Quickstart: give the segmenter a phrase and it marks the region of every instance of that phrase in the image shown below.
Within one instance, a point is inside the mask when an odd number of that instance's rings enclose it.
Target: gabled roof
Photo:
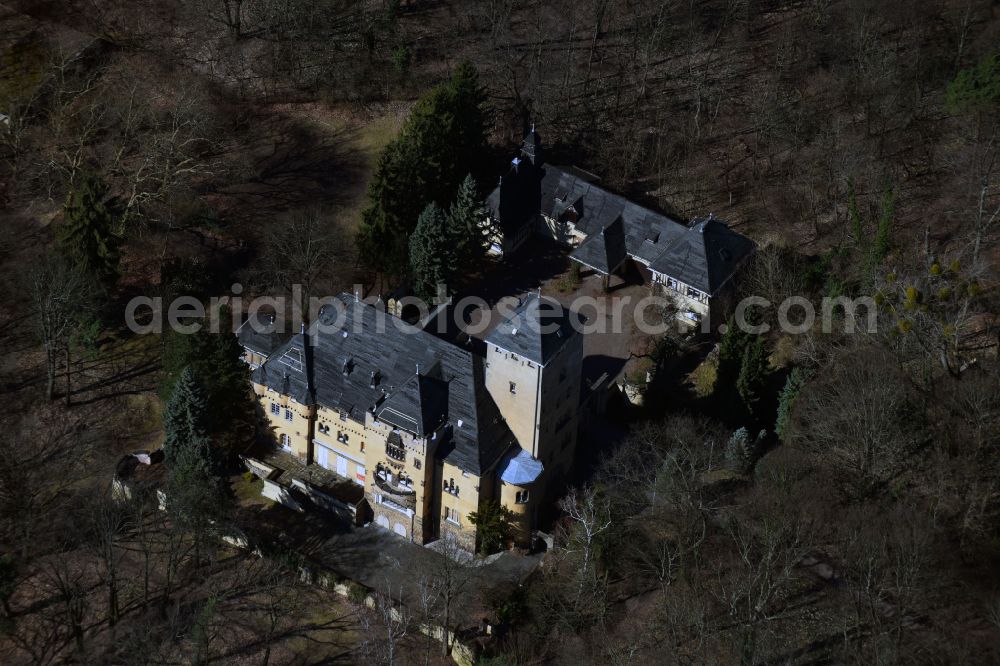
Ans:
[[[577,218],[575,222],[576,229],[589,236],[598,233],[620,217],[625,230],[627,254],[642,258],[648,262],[652,257],[646,256],[666,246],[668,241],[683,232],[684,227],[680,222],[635,203],[622,196],[606,190],[595,183],[596,177],[576,169],[547,164],[544,168],[544,175],[541,182],[540,212],[552,219],[560,220],[571,209]],[[656,243],[643,245],[647,239],[657,238]]]
[[[444,423],[447,413],[447,386],[441,377],[440,364],[436,362],[429,372],[421,374],[419,369],[398,389],[374,410],[376,417],[380,420],[421,436],[431,433]]]
[[[619,215],[614,221],[599,232],[592,235],[585,239],[575,251],[571,253],[570,258],[605,275],[611,275],[627,258],[623,219]]]
[[[311,366],[309,357],[311,350],[304,332],[293,336],[273,353],[266,362],[254,370],[251,376],[253,382],[266,386],[279,393],[287,395],[300,404],[312,405],[315,398],[310,370]]]
[[[520,300],[518,305],[503,322],[487,335],[486,342],[545,366],[571,337],[579,333],[574,325],[580,321],[579,315],[572,312],[554,300],[532,293]]]
[[[752,240],[733,231],[725,224],[711,217],[694,221],[680,238],[671,243],[667,249],[649,265],[653,271],[672,277],[709,295],[715,294],[731,276],[740,264],[756,248]]]
[[[241,324],[236,333],[238,341],[241,346],[254,352],[268,356],[276,350],[287,337],[281,322],[276,321],[275,313],[257,310],[250,313],[246,321]]]

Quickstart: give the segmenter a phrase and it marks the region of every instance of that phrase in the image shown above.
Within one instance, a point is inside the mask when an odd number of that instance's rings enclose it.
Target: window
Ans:
[[[405,450],[401,441],[398,435],[391,435],[386,441],[386,454],[388,457],[401,462],[405,462]]]
[[[452,523],[456,525],[460,525],[460,513],[454,509],[449,507],[445,507],[445,520]]]
[[[348,443],[348,434],[338,430],[337,435],[337,440],[342,443]]]
[[[420,459],[416,458],[415,458],[413,462],[413,464],[414,468],[418,470],[421,469],[421,463]]]
[[[519,504],[523,504],[528,503],[529,499],[529,490],[525,490],[521,491],[516,491],[515,502]]]
[[[509,382],[509,390],[511,394],[516,394],[516,383],[514,382]]]
[[[285,420],[290,422],[293,421],[294,415],[294,414],[291,409],[286,408],[284,416],[285,416]]]
[[[323,423],[319,423],[318,428],[319,432],[323,434],[329,434],[330,430],[329,425]]]
[[[701,300],[701,294],[698,290],[688,287],[686,293],[688,298],[696,300]]]
[[[676,280],[668,277],[666,280],[666,283],[669,288],[675,290],[677,289],[678,285]]]
[[[291,439],[289,435],[285,434],[280,434],[280,443],[283,450],[290,451],[291,449]]]
[[[272,403],[271,406],[271,413],[274,415],[280,415],[281,410],[280,406],[276,403]]]

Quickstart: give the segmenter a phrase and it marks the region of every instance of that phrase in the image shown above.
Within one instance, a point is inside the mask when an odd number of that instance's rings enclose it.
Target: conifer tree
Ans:
[[[221,463],[203,425],[207,420],[207,409],[201,388],[192,369],[186,368],[181,374],[174,388],[164,416],[166,437],[163,448],[169,471],[166,493],[167,508],[176,522],[193,536],[195,551],[195,560],[199,560],[208,534],[223,515],[226,507],[226,498],[220,486]]]
[[[486,217],[485,208],[478,195],[477,186],[469,173],[459,187],[448,215],[448,232],[453,241],[458,264],[465,270],[474,270],[486,255],[488,247],[488,240],[481,226]]]
[[[249,390],[247,365],[241,360],[242,350],[234,335],[224,333],[211,333],[206,327],[193,334],[183,334],[169,330],[165,335],[162,365],[165,371],[160,393],[166,400],[171,398],[185,370],[191,370],[201,390],[206,413],[203,429],[214,442],[214,448],[220,458],[235,450],[238,444],[250,436],[253,425],[255,407]],[[223,322],[230,320],[228,309],[222,308],[218,319]]]
[[[809,377],[809,372],[800,367],[794,367],[790,373],[780,394],[775,427],[775,433],[780,439],[785,440],[791,420],[791,411],[796,398]]]
[[[727,328],[719,344],[719,355],[715,386],[716,390],[726,391],[731,389],[739,375],[744,352],[749,340],[749,335],[735,324],[735,318],[731,315],[727,321]]]
[[[64,206],[64,220],[56,233],[60,250],[77,270],[91,277],[106,288],[113,286],[118,277],[119,257],[118,249],[119,241],[113,232],[114,216],[104,201],[109,188],[94,175],[87,175],[70,193]]]
[[[513,512],[495,500],[487,500],[480,505],[479,510],[469,513],[469,521],[476,527],[478,546],[480,553],[485,555],[499,550],[511,536],[513,531]]]
[[[206,426],[208,419],[208,409],[203,391],[192,369],[188,366],[181,373],[174,387],[164,413],[165,440],[163,447],[165,458],[172,465],[180,461],[190,465],[199,460],[203,461],[206,471],[211,468],[211,457]]]
[[[414,290],[417,296],[428,301],[436,295],[438,285],[447,285],[453,273],[455,262],[454,247],[447,231],[447,218],[443,210],[434,203],[430,203],[421,214],[410,240],[410,263]]]
[[[376,270],[398,275],[406,272],[408,249],[407,240],[414,229],[417,218],[428,202],[447,207],[465,174],[476,171],[485,149],[485,95],[472,65],[464,64],[458,67],[448,82],[438,85],[418,101],[400,133],[384,150],[380,156],[368,192],[369,205],[363,212],[357,240],[362,259]]]
[[[761,395],[769,370],[768,356],[763,336],[757,336],[745,346],[736,386],[737,391],[744,405],[750,414],[755,414],[761,399]]]
[[[761,452],[766,435],[765,429],[759,432],[755,440],[750,440],[748,431],[746,427],[741,427],[735,431],[728,441],[725,449],[726,465],[731,469],[741,474],[748,474],[752,469]]]

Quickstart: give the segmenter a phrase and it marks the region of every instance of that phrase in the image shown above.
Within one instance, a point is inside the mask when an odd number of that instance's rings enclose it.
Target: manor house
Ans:
[[[251,376],[254,392],[280,447],[306,464],[316,464],[363,487],[376,523],[420,545],[450,535],[471,551],[476,545],[476,529],[468,517],[493,499],[514,513],[517,545],[528,546],[540,503],[561,491],[561,480],[572,463],[576,447],[581,396],[582,336],[574,327],[571,313],[543,297],[531,293],[482,341],[455,342],[393,317],[383,309],[342,294],[335,304],[324,306],[315,322],[267,355],[254,354],[257,365]]]

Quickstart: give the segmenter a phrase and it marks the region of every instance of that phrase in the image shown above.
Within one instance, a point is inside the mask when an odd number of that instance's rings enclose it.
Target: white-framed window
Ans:
[[[686,293],[688,298],[701,301],[701,292],[693,288],[688,287]]]
[[[271,410],[271,414],[276,415],[280,415],[281,409],[280,405],[276,403],[272,403],[270,408]]]
[[[453,524],[460,526],[461,524],[461,520],[460,513],[456,510],[449,507],[445,507],[445,520]]]
[[[291,438],[289,435],[282,433],[279,439],[281,446],[281,448],[287,451],[291,451]]]
[[[337,440],[342,443],[348,443],[349,438],[348,434],[342,431],[337,431]]]
[[[284,414],[285,420],[290,422],[293,421],[294,417],[294,412],[286,407]]]
[[[519,504],[523,504],[528,503],[529,499],[529,490],[516,491],[515,502]]]

